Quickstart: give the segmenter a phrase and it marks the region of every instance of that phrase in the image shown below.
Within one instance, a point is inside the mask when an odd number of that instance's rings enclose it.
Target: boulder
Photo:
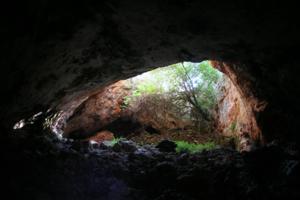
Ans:
[[[85,140],[89,141],[93,141],[99,143],[101,143],[105,141],[110,141],[114,139],[114,134],[112,132],[105,130],[103,131],[101,131],[97,133],[93,136],[90,137]]]
[[[117,152],[133,152],[137,150],[137,145],[132,141],[121,141],[123,140],[120,141],[116,144],[113,146],[113,150]]]
[[[175,152],[176,150],[176,148],[177,144],[176,146],[175,142],[167,140],[164,140],[162,141],[155,147],[159,149],[159,151],[164,152]]]

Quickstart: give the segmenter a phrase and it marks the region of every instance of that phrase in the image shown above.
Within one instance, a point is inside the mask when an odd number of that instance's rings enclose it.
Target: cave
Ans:
[[[172,199],[299,199],[299,145],[300,139],[298,131],[299,112],[298,99],[300,87],[297,50],[299,42],[299,21],[297,6],[287,2],[270,3],[259,1],[244,2],[232,1],[228,2],[183,0],[122,1],[114,0],[97,1],[91,0],[37,1],[29,0],[16,3],[10,2],[1,9],[1,45],[0,49],[1,77],[1,146],[3,195],[15,199]],[[157,146],[136,144],[130,140],[115,141],[115,145],[86,141],[81,134],[87,130],[83,125],[73,131],[74,125],[91,123],[78,118],[87,105],[95,103],[98,96],[109,90],[113,90],[119,82],[156,68],[184,62],[199,63],[209,59],[212,66],[224,74],[231,84],[224,86],[224,95],[219,102],[219,111],[225,112],[227,116],[219,115],[215,130],[226,135],[228,126],[238,114],[239,124],[239,148],[222,147],[191,154],[186,152],[173,152],[176,144],[168,140],[161,141]],[[130,118],[119,118],[106,124],[104,119],[99,120],[99,115],[91,115],[88,119],[97,122],[88,136],[93,138],[95,131],[117,131],[128,125],[130,132],[139,132],[141,128],[154,135],[160,132],[154,125],[144,126]],[[62,133],[60,128],[73,120],[73,125],[68,127],[74,138]],[[227,108],[232,103],[242,106],[237,113]],[[99,136],[101,140],[113,137],[108,132]],[[110,101],[104,98],[99,107]],[[116,111],[110,110],[110,117]],[[239,94],[235,99],[232,94]]]
[[[220,147],[235,145],[234,149],[241,151],[249,151],[262,145],[262,135],[252,111],[254,105],[243,98],[241,92],[229,77],[220,71],[217,61],[203,61],[199,63],[184,62],[158,68],[138,75],[125,80],[121,80],[102,87],[86,97],[67,101],[59,105],[60,110],[48,116],[44,125],[46,129],[60,138],[97,143],[112,141],[126,138],[138,143],[156,145],[163,140],[171,140],[178,143],[185,142],[200,144],[211,142]],[[26,121],[22,120],[15,125],[15,129],[20,129],[19,124],[25,125]]]

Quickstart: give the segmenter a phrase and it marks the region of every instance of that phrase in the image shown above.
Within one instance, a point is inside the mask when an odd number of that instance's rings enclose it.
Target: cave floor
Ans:
[[[194,154],[161,152],[153,146],[149,145],[140,146],[131,141],[124,141],[112,147],[101,145],[92,145],[86,142],[72,142],[68,140],[61,141],[49,136],[40,135],[38,136],[23,137],[8,142],[8,148],[3,154],[5,170],[2,171],[7,179],[5,191],[10,195],[10,199],[89,199],[111,199],[115,200],[122,199],[157,200],[176,199],[283,199],[299,199],[300,196],[298,175],[299,175],[299,154],[292,153],[275,145],[264,147],[248,153],[240,153],[233,150],[221,148]]]
[[[191,143],[205,143],[207,142],[216,140],[216,135],[215,135],[211,133],[205,133],[205,134],[193,131],[194,130],[172,130],[170,131],[165,131],[161,133],[153,133],[151,134],[146,132],[139,134],[133,134],[128,136],[127,138],[139,144],[157,144],[161,141],[165,139],[173,141],[185,141]]]

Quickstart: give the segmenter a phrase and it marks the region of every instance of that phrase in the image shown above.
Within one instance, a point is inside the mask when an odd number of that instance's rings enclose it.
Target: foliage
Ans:
[[[132,97],[130,96],[125,96],[123,99],[123,101],[121,105],[121,109],[127,109],[129,105],[131,100],[132,100]]]
[[[200,152],[204,150],[210,150],[216,148],[216,144],[213,142],[209,142],[201,144],[189,143],[185,141],[175,141],[176,145],[177,145],[176,150],[176,152],[182,152],[195,153]]]
[[[113,146],[119,142],[120,141],[125,139],[122,137],[119,138],[114,138],[113,140],[109,141],[107,141],[107,143],[109,146]]]
[[[145,82],[138,85],[137,86],[136,90],[133,92],[133,96],[139,96],[143,94],[150,94],[159,93],[160,90],[159,89],[155,84],[156,83],[152,82],[148,81],[149,82]]]
[[[203,118],[207,121],[211,119],[212,112],[211,112],[216,104],[216,92],[215,88],[218,81],[220,77],[220,73],[218,71],[211,67],[208,61],[205,61],[198,64],[192,63],[183,63],[172,65],[176,73],[176,76],[174,80],[178,91],[182,91],[180,94],[180,98],[184,101],[188,102],[191,106],[192,113],[194,116],[194,118]]]
[[[203,128],[203,126],[207,129],[206,127],[211,126],[210,122],[214,116],[214,109],[216,105],[216,98],[217,94],[216,90],[216,86],[222,74],[219,72],[210,65],[209,61],[205,61],[200,63],[193,63],[187,62],[175,64],[168,67],[160,68],[143,74],[137,77],[130,79],[132,86],[132,90],[131,95],[125,97],[122,107],[124,109],[135,106],[144,100],[151,104],[149,106],[153,104],[160,105],[160,110],[156,109],[157,111],[162,112],[165,108],[169,112],[171,112],[175,115],[194,121],[199,130]],[[147,105],[143,102],[143,106],[146,110]]]
[[[237,122],[235,121],[231,123],[229,127],[229,130],[232,132],[230,133],[234,133],[236,131],[237,127]]]

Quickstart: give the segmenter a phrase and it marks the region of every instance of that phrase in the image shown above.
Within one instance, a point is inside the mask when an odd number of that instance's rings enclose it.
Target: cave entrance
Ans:
[[[214,129],[216,118],[217,99],[220,92],[220,88],[223,74],[211,66],[209,61],[204,61],[200,63],[185,62],[155,69],[124,81],[123,83],[128,92],[123,98],[122,104],[120,106],[124,116],[140,124],[136,132],[128,135],[127,137],[136,142],[144,144],[156,144],[165,139],[172,140],[179,144],[183,143],[200,144],[206,143],[214,141],[216,136]],[[125,125],[122,129],[127,129]],[[118,132],[122,132],[121,128]]]
[[[248,101],[243,92],[236,83],[234,74],[227,70],[226,67],[215,61],[204,61],[199,63],[183,62],[155,69],[125,80],[120,80],[87,93],[83,96],[71,99],[65,98],[56,109],[45,119],[44,127],[49,128],[59,138],[65,140],[87,141],[99,144],[105,142],[114,143],[120,140],[131,140],[141,145],[148,144],[155,145],[164,140],[171,140],[180,146],[191,151],[219,146],[224,146],[236,149],[250,151],[258,142],[257,137],[260,133],[253,110],[252,101]],[[15,125],[13,129],[20,129],[27,124],[33,124],[43,114],[39,113],[26,120],[22,120]]]
[[[219,145],[237,148],[241,134],[245,136],[247,145],[249,146],[249,133],[244,131],[249,121],[246,115],[247,111],[240,93],[231,80],[226,75],[214,68],[212,61],[204,61],[200,63],[184,62],[156,69],[125,80],[121,80],[98,90],[79,102],[75,100],[66,104],[65,110],[57,113],[47,121],[53,131],[64,138],[101,143],[105,141],[115,142],[121,139],[129,139],[141,144],[156,144],[165,139],[174,141],[185,148],[192,147],[192,151],[204,144],[209,148]]]

